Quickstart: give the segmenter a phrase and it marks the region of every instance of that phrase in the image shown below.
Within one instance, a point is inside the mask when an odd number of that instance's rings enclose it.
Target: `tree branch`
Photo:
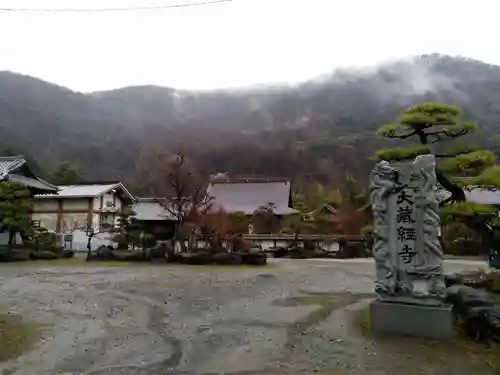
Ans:
[[[464,155],[468,154],[472,152],[471,150],[462,150],[460,151],[459,151],[452,153],[435,154],[433,155],[437,158],[448,158],[455,157],[460,155]]]
[[[430,137],[435,137],[435,139],[429,143],[436,143],[442,141],[444,136],[448,138],[457,138],[466,134],[470,132],[468,128],[463,128],[461,129],[456,131],[452,131],[442,130],[434,132],[428,133],[425,134]]]
[[[385,135],[387,138],[396,139],[405,139],[410,137],[416,134],[416,131],[412,131],[412,132],[406,134],[400,135],[399,135],[394,132],[390,132]]]
[[[440,204],[441,206],[448,203],[452,202],[456,202],[465,201],[466,197],[464,192],[462,188],[451,181],[436,167],[436,177],[439,184],[452,195]]]

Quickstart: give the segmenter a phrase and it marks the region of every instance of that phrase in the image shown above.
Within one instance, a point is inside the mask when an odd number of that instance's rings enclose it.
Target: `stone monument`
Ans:
[[[439,239],[440,224],[435,167],[435,159],[433,155],[423,155],[417,157],[413,163],[390,164],[386,161],[379,162],[372,172],[370,183],[370,197],[374,219],[374,235],[373,254],[376,266],[376,279],[375,288],[378,298],[371,303],[371,327],[374,332],[402,334],[433,338],[446,338],[452,335],[452,320],[451,307],[444,302],[445,292],[443,262],[443,255]]]

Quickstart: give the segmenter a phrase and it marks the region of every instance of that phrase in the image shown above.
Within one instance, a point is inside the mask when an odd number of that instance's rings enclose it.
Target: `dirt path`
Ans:
[[[30,352],[14,360],[0,364],[0,370],[9,375],[84,375],[231,374],[276,374],[284,372],[323,371],[334,374],[347,372],[354,374],[386,369],[392,371],[402,366],[424,366],[461,371],[465,374],[490,375],[497,363],[484,364],[485,357],[474,347],[471,352],[484,362],[480,364],[458,358],[455,364],[447,364],[457,353],[447,348],[438,355],[431,344],[407,340],[375,341],[352,329],[351,321],[355,310],[362,309],[372,290],[373,265],[369,262],[283,261],[272,267],[241,270],[159,266],[116,268],[80,267],[0,267],[0,305],[44,325],[44,339]],[[455,269],[478,266],[455,262],[448,267]],[[404,375],[414,374],[407,370]]]

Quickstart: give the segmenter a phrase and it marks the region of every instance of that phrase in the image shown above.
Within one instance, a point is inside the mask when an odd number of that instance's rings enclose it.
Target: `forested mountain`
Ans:
[[[379,125],[391,121],[403,108],[417,101],[435,99],[462,106],[465,117],[479,122],[482,128],[480,141],[488,147],[500,129],[500,67],[469,59],[437,55],[428,55],[397,61],[373,68],[340,70],[298,85],[238,90],[222,90],[210,92],[195,92],[152,86],[130,87],[110,91],[83,94],[36,79],[10,72],[0,72],[0,132],[3,141],[11,147],[35,157],[41,168],[50,171],[61,161],[70,160],[81,164],[88,179],[124,179],[132,182],[147,167],[146,156],[154,150],[185,151],[203,173],[225,172],[236,174],[283,175],[335,184],[336,179],[347,170],[364,177],[372,164],[366,159],[383,141],[375,139],[374,132]]]

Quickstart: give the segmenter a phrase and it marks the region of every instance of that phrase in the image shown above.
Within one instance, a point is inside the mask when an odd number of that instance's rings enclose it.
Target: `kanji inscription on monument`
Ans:
[[[425,299],[425,303],[440,303],[444,286],[442,261],[443,257],[438,237],[439,219],[436,188],[435,161],[433,155],[424,155],[417,158],[414,162],[395,166],[383,161],[378,164],[372,173],[371,180],[371,192],[370,196],[374,215],[374,242],[373,251],[377,269],[376,291],[382,299],[413,298]]]
[[[397,245],[397,253],[399,256],[399,262],[401,262],[405,265],[411,264],[416,255],[416,224],[414,211],[415,199],[415,193],[409,189],[405,188],[397,193],[392,199],[395,199],[397,208],[396,212],[395,223],[390,223],[396,227]]]

